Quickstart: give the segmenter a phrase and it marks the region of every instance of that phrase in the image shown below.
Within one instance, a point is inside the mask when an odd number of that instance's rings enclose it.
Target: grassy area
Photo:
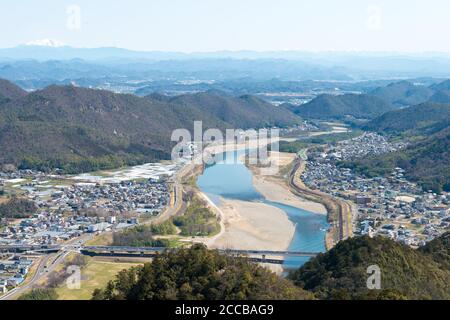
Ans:
[[[113,241],[113,239],[112,232],[105,232],[101,234],[94,237],[90,240],[86,242],[86,245],[90,246],[103,245],[111,245]]]
[[[91,257],[88,263],[82,270],[81,273],[82,280],[81,281],[81,289],[69,289],[64,285],[56,289],[59,300],[90,300],[93,291],[97,288],[102,288],[106,285],[108,281],[113,279],[117,273],[124,269],[128,269],[141,263],[117,262],[101,261]]]
[[[150,227],[151,232],[156,235],[173,235],[177,233],[177,229],[173,223],[172,220],[168,220],[164,222],[159,224],[153,225],[153,223]]]

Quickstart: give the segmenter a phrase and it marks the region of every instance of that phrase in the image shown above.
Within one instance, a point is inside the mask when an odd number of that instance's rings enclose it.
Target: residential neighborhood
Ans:
[[[29,258],[24,256],[14,255],[4,255],[0,257],[0,294],[6,293],[8,290],[8,288],[12,288],[17,286],[23,283],[30,270],[33,260]]]
[[[76,176],[65,175],[56,170],[50,174],[33,170],[6,170],[0,172],[0,204],[15,196],[35,204],[36,212],[29,217],[20,219],[0,219],[0,245],[36,245],[45,246],[63,243],[86,234],[96,234],[106,231],[115,231],[134,226],[145,220],[160,214],[170,202],[172,188],[171,176],[179,169],[180,165],[148,164],[110,172],[102,172]],[[33,260],[27,255],[10,255],[0,256],[0,294],[22,283],[27,275]]]
[[[408,245],[419,246],[424,244],[448,230],[450,226],[450,193],[435,194],[431,191],[425,192],[417,185],[405,179],[403,169],[397,168],[387,177],[380,177],[370,178],[354,173],[351,169],[339,167],[335,164],[340,160],[349,160],[396,151],[407,146],[402,143],[390,143],[382,136],[372,133],[366,133],[356,138],[340,142],[333,146],[329,145],[323,152],[312,152],[308,153],[307,167],[301,178],[309,188],[319,190],[337,197],[352,201],[355,205],[357,210],[354,222],[354,233],[361,235],[367,234],[371,236],[380,235],[386,236]]]

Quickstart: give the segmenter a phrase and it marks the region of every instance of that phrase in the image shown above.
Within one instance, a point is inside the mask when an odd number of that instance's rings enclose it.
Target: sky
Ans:
[[[49,39],[75,47],[118,47],[143,51],[179,51],[183,52],[233,50],[277,51],[288,50],[311,51],[333,51],[450,52],[450,41],[447,41],[450,30],[450,1],[446,0],[256,0],[73,0],[2,0],[0,4],[1,15],[0,24],[0,48],[12,47],[32,41]]]

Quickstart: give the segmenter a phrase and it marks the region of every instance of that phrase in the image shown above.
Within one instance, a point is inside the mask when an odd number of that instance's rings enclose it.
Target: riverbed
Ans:
[[[227,217],[222,217],[225,221],[225,228],[213,243],[232,247],[236,249],[282,250],[316,252],[325,252],[325,235],[328,227],[326,215],[322,213],[309,211],[302,208],[277,202],[274,198],[268,199],[258,192],[253,184],[254,180],[253,174],[240,160],[244,150],[225,153],[223,159],[212,165],[206,167],[202,175],[198,176],[197,183],[200,189],[222,212]],[[309,258],[304,256],[294,258],[285,258],[284,269],[297,268],[304,264]],[[249,248],[253,245],[258,247]]]

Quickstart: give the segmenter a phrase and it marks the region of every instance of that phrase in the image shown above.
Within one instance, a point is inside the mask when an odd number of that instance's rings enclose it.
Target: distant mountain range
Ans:
[[[337,119],[344,120],[349,118],[366,119],[373,119],[390,111],[427,102],[446,103],[450,103],[450,81],[445,81],[441,83],[429,86],[417,85],[407,81],[402,81],[389,84],[388,86],[378,88],[365,94],[355,95],[356,94],[333,95],[328,94],[319,96],[307,103],[299,106],[286,105],[286,107],[298,115],[307,119]],[[422,112],[420,107],[418,111]],[[384,120],[380,119],[380,123]]]
[[[271,126],[290,126],[300,122],[300,118],[282,107],[276,107],[255,97],[248,96],[236,97],[205,93],[164,99],[150,96],[140,97],[134,95],[116,94],[108,91],[87,89],[70,86],[52,86],[28,94],[5,80],[0,85],[0,96],[6,97],[0,105],[0,164],[11,163],[24,168],[37,168],[41,169],[60,168],[67,172],[78,172],[115,167],[125,164],[136,164],[170,157],[170,152],[174,143],[169,140],[173,129],[182,128],[192,130],[194,121],[199,120],[203,121],[203,128],[240,128],[244,129]]]
[[[84,60],[92,64],[101,65],[108,64],[110,68],[114,65],[126,65],[141,64],[140,70],[144,70],[144,65],[153,64],[153,67],[147,70],[162,72],[170,71],[200,76],[200,71],[206,71],[219,68],[223,75],[232,78],[251,76],[260,79],[278,78],[296,80],[357,80],[391,78],[437,77],[450,78],[450,54],[418,54],[346,52],[305,52],[291,51],[269,52],[238,51],[196,52],[190,53],[153,51],[136,51],[112,47],[96,48],[77,48],[60,45],[44,46],[35,44],[59,44],[55,41],[44,39],[44,40],[11,48],[0,49],[0,61],[11,63],[19,61],[35,60],[40,62],[53,61],[67,62],[73,60]],[[11,78],[0,72],[0,77],[15,80]]]

